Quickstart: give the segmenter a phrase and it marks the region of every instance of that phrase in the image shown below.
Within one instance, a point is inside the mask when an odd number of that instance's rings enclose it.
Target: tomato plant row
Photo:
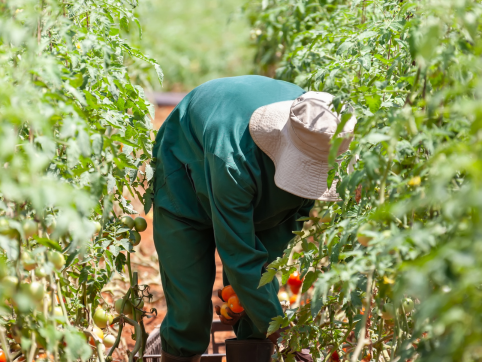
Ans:
[[[329,92],[335,95],[334,106],[338,110],[346,103],[353,108],[341,117],[343,124],[354,111],[358,119],[355,138],[348,152],[337,156],[335,141],[329,161],[333,168],[328,183],[336,182],[342,201],[334,203],[318,203],[284,257],[272,263],[263,278],[263,284],[281,272],[283,284],[287,282],[291,273],[298,270],[303,281],[301,292],[311,303],[287,310],[286,315],[273,321],[271,331],[292,323],[297,324],[289,337],[293,349],[310,348],[313,355],[320,360],[431,361],[468,361],[481,359],[481,268],[480,240],[482,205],[480,195],[482,176],[480,164],[482,148],[480,134],[482,114],[480,99],[482,76],[481,3],[473,0],[454,1],[450,0],[426,1],[264,0],[252,3],[247,7],[257,48],[257,64],[260,71],[298,84],[308,90]],[[355,166],[351,173],[346,172],[350,162]]]
[[[135,1],[94,0],[73,2],[53,0],[7,0],[0,3],[0,200],[0,342],[4,359],[10,362],[42,359],[69,361],[97,358],[102,362],[111,356],[118,344],[124,323],[134,326],[136,344],[129,356],[131,360],[136,352],[143,353],[146,337],[142,322],[147,313],[143,309],[144,301],[150,298],[148,287],[139,285],[136,272],[131,269],[130,256],[147,226],[145,219],[118,215],[137,213],[125,195],[141,200],[147,213],[151,204],[150,182],[154,173],[149,163],[152,146],[151,118],[155,109],[146,99],[142,88],[132,83],[124,61],[126,57],[135,57],[152,64],[161,80],[162,73],[157,63],[131,47],[120,36],[121,30],[127,31],[133,26],[140,30],[139,22],[134,15]],[[101,292],[115,273],[126,273],[129,279],[129,289],[123,298],[116,302],[104,299]]]

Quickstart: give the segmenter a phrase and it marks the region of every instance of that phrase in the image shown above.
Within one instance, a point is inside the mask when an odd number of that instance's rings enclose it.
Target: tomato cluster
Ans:
[[[220,307],[221,315],[228,319],[228,320],[232,319],[228,312],[230,310],[235,313],[240,313],[244,311],[244,309],[240,302],[239,298],[234,290],[230,284],[222,289],[221,293],[221,297],[224,302]]]

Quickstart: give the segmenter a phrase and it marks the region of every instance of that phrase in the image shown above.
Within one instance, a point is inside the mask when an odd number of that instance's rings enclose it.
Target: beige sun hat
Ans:
[[[302,95],[293,101],[287,101],[270,104],[259,108],[252,114],[249,126],[250,133],[255,143],[271,158],[275,165],[275,182],[278,187],[292,194],[308,199],[328,201],[340,201],[339,196],[336,192],[336,182],[333,182],[331,188],[327,188],[327,179],[330,168],[328,163],[331,141],[341,120],[340,116],[336,112],[332,104],[334,96],[328,93],[311,91]],[[345,124],[342,131],[337,136],[343,139],[337,154],[345,152],[352,141],[356,119],[353,115]]]

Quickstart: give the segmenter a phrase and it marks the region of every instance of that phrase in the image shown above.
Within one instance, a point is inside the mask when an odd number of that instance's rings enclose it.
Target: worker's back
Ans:
[[[232,165],[230,172],[237,172],[239,163],[250,170],[250,175],[243,175],[242,179],[256,187],[256,197],[253,201],[255,226],[257,231],[272,228],[293,215],[300,206],[300,198],[278,188],[274,183],[274,165],[270,158],[257,147],[249,133],[248,125],[252,113],[258,108],[267,104],[295,99],[305,91],[293,84],[258,76],[242,76],[211,81],[199,86],[186,96],[171,114],[159,131],[153,155],[157,158],[155,203],[178,217],[186,218],[188,222],[200,228],[211,227],[211,206],[209,201],[210,177],[206,171],[206,157],[215,157],[222,163]]]

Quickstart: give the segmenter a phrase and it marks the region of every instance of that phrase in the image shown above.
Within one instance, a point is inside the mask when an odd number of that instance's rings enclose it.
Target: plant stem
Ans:
[[[132,310],[132,314],[134,318],[134,320],[138,320],[136,318],[136,307],[135,309],[136,303],[136,298],[134,287],[134,280],[131,265],[130,254],[128,251],[127,256],[127,264],[129,277],[131,289],[131,298],[133,307]],[[136,283],[137,285],[137,281],[136,279]]]
[[[4,327],[0,327],[0,341],[7,360],[7,362],[13,362],[12,357],[10,354],[10,350],[5,334],[5,329]]]
[[[389,170],[390,172],[393,156],[393,154],[390,150],[390,155],[388,160],[387,165],[385,169],[381,183],[380,189],[379,202],[380,205],[384,203],[385,198],[385,194],[386,180],[388,176]]]
[[[377,362],[379,361],[379,357],[382,349],[383,349],[383,347],[380,343],[380,345],[377,345],[381,340],[378,341],[373,344],[376,346],[377,352],[375,360]],[[378,328],[378,336],[380,337],[383,333],[383,328],[384,322],[383,318],[380,318],[380,322]]]
[[[59,300],[60,306],[61,304],[62,311],[66,319],[66,323],[69,324],[71,324],[70,323],[66,309],[63,299],[62,291],[61,290],[60,279],[58,278],[56,278],[57,286],[57,293]]]
[[[372,283],[374,268],[372,268],[369,272],[367,276],[367,288],[366,293],[368,302],[367,305],[368,305],[367,310],[362,319],[362,327],[360,331],[357,345],[353,354],[351,358],[351,362],[356,362],[363,348],[369,341],[366,337],[366,326],[368,319],[368,315],[370,314],[371,306],[371,295]]]
[[[99,347],[102,341],[100,338],[91,331],[85,328],[83,332],[88,335],[94,340],[96,347],[99,362],[105,362],[102,349],[100,348]]]
[[[32,343],[28,356],[28,362],[32,362],[35,356],[35,352],[37,347],[36,338],[36,336],[34,332],[32,331],[31,335],[31,339]]]

